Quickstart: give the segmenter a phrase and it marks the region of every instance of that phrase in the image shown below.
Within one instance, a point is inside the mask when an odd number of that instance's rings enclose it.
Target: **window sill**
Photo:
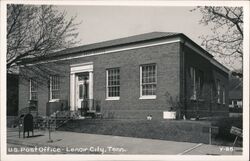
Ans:
[[[48,101],[50,102],[59,102],[59,99],[52,99],[50,100]]]
[[[151,95],[149,96],[142,96],[138,99],[156,99],[156,95]]]
[[[192,101],[196,101],[197,99],[197,97],[195,96],[191,96],[190,99]]]
[[[191,102],[192,101],[204,102],[206,100],[202,99],[198,99],[190,98]]]
[[[109,97],[104,100],[120,100],[120,97]]]
[[[39,101],[36,99],[31,99],[28,101]]]

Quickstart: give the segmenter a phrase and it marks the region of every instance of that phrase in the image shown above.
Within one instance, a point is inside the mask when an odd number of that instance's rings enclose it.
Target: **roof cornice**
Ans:
[[[27,63],[25,64],[28,66],[39,64],[41,64],[53,62],[62,61],[87,57],[99,55],[113,53],[117,53],[123,51],[133,50],[136,49],[149,47],[156,46],[173,43],[180,42],[183,40],[179,37],[170,37],[172,38],[165,39],[153,40],[145,42],[136,43],[127,45],[119,46],[115,46],[107,48],[95,50],[86,51],[74,53],[71,54],[73,55],[67,54],[68,55],[63,55],[60,57],[53,57],[48,60],[41,60],[33,62]]]
[[[227,73],[229,73],[229,69],[228,69],[220,63],[213,58],[213,56],[185,35],[181,33],[178,33],[173,35],[167,36],[156,37],[152,39],[142,40],[138,41],[138,42],[122,44],[112,46],[108,46],[101,48],[96,48],[89,50],[81,50],[80,51],[81,47],[78,47],[72,48],[57,52],[55,53],[59,53],[66,52],[60,55],[54,54],[55,55],[47,58],[41,59],[34,59],[36,60],[26,62],[25,64],[29,66],[37,64],[41,64],[60,61],[64,61],[67,60],[80,58],[93,56],[112,53],[115,53],[123,51],[132,50],[136,49],[162,45],[172,43],[181,42],[209,61],[223,71]]]

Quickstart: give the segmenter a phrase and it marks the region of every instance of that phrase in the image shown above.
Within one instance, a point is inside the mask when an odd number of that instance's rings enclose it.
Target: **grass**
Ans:
[[[117,120],[113,119],[97,119],[75,120],[71,121],[67,124],[59,129],[65,131],[72,131],[76,132],[97,134],[122,136],[143,138],[167,140],[187,142],[202,143],[209,143],[209,138],[208,127],[212,125],[213,126],[218,126],[219,130],[217,135],[213,136],[212,140],[212,144],[217,145],[232,146],[236,135],[230,134],[230,130],[232,126],[234,126],[242,129],[242,118],[238,117],[239,118],[220,117],[222,118],[211,118],[210,120],[204,121],[177,120],[150,120],[122,119]],[[242,146],[242,138],[238,138],[236,146]]]
[[[127,119],[129,120],[121,119],[117,120],[99,119],[87,119],[85,120],[74,120],[69,122],[58,130],[69,131],[97,134],[112,135],[132,137],[142,138],[157,139],[177,141],[187,142],[202,143],[208,143],[209,139],[209,135],[208,130],[203,130],[211,125],[209,122],[199,121],[177,120],[145,120]]]

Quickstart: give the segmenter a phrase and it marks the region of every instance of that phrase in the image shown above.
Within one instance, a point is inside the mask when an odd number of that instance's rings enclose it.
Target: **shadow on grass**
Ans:
[[[45,136],[40,134],[39,135],[27,136],[25,137],[28,138],[32,138],[36,137]]]
[[[57,139],[55,140],[48,140],[47,142],[49,143],[58,142],[62,140],[63,139]]]

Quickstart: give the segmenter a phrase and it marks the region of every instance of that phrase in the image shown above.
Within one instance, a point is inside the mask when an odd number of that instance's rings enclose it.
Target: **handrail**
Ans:
[[[100,107],[100,101],[92,99],[83,99],[82,103],[81,104],[81,110],[83,110],[85,112],[91,111],[100,112],[101,108]]]
[[[66,123],[70,120],[74,118],[72,117],[71,116],[71,111],[57,111],[53,113],[48,119],[48,122],[49,120],[51,124],[52,122],[52,126],[56,129],[60,127]]]

